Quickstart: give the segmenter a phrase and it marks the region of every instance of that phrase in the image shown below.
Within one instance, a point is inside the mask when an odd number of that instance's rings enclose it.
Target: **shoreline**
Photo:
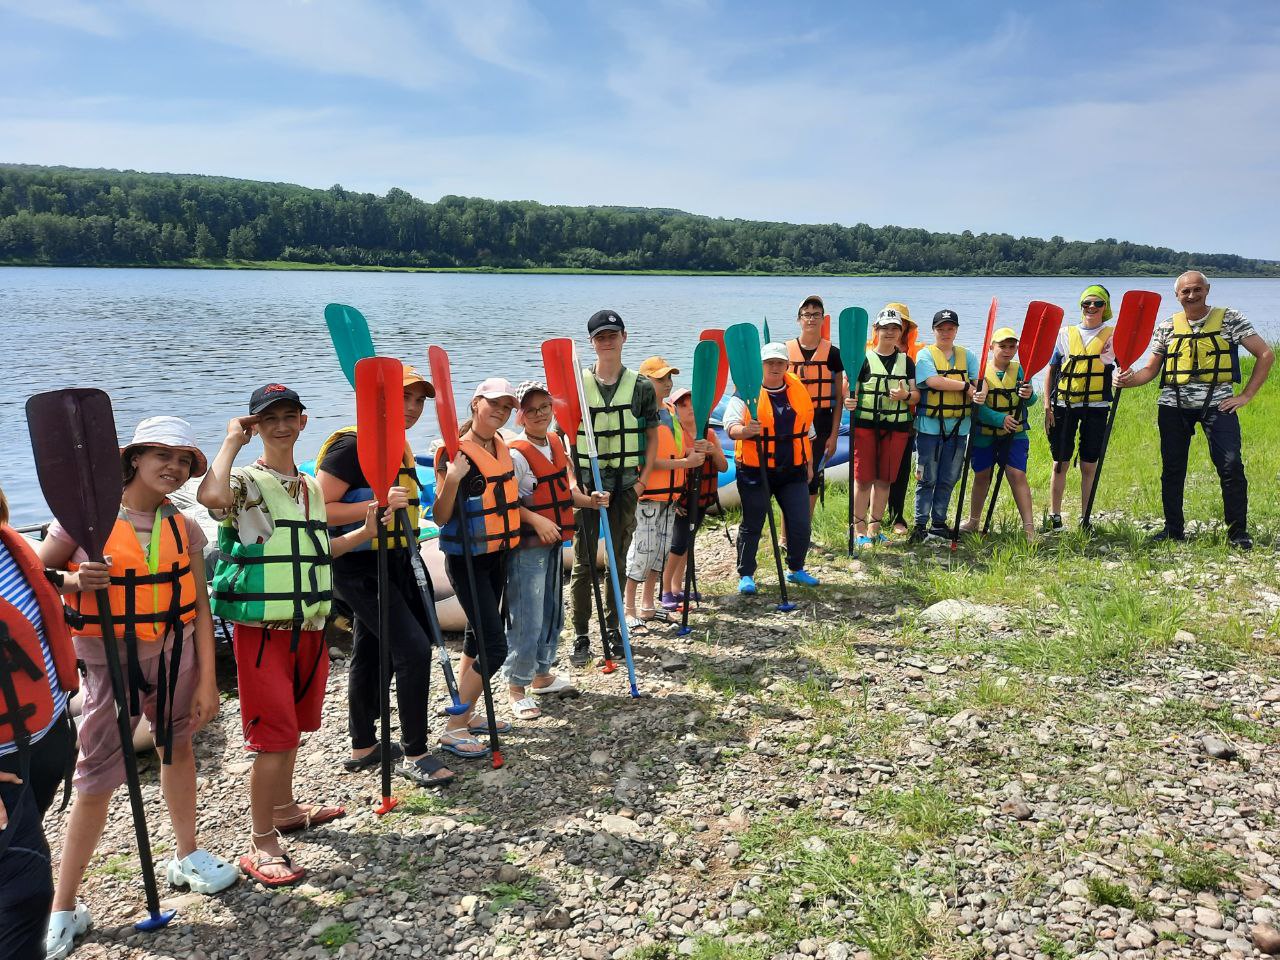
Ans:
[[[450,274],[658,277],[827,278],[976,278],[1004,279],[1035,278],[1167,278],[1168,272],[1079,273],[1039,272],[994,273],[941,271],[915,271],[852,273],[668,270],[609,270],[569,267],[429,267],[321,264],[289,261],[207,260],[192,260],[158,263],[132,263],[60,264],[32,261],[0,261],[0,268],[105,269],[143,269],[166,270],[194,269],[219,270],[405,273]],[[1280,279],[1280,265],[1274,273],[1238,273],[1214,271],[1213,279]]]

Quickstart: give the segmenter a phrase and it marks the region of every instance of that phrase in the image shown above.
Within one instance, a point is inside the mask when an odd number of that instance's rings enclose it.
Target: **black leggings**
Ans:
[[[388,559],[390,634],[388,639],[395,682],[401,743],[407,756],[418,756],[427,752],[431,643],[426,628],[427,618],[407,551],[391,550]],[[351,552],[333,561],[333,592],[349,606],[354,617],[353,650],[349,668],[349,731],[353,749],[363,750],[377,745],[380,714],[377,560],[374,550]]]
[[[501,609],[506,577],[506,553],[500,551],[473,555],[476,596],[472,596],[464,557],[450,554],[446,555],[446,571],[468,620],[469,627],[464,637],[464,654],[477,660],[476,669],[480,670],[478,641],[476,635],[477,623],[483,636],[489,679],[499,672],[506,660],[508,651],[504,620]]]

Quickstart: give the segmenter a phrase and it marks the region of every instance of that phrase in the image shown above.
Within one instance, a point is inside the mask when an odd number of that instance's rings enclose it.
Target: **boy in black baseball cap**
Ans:
[[[240,858],[240,869],[268,887],[295,884],[307,874],[282,847],[279,835],[324,823],[345,815],[342,806],[298,802],[293,791],[293,770],[301,733],[319,730],[329,662],[323,627],[331,605],[331,559],[371,539],[377,528],[372,508],[363,527],[329,541],[325,500],[317,480],[297,470],[293,449],[308,420],[300,396],[287,386],[272,382],[252,392],[248,416],[231,418],[224,441],[199,487],[198,499],[220,523],[211,601],[214,612],[232,623],[245,748],[255,756],[249,787],[252,837],[248,853]],[[233,467],[234,459],[256,434],[263,442],[263,455],[250,466]]]

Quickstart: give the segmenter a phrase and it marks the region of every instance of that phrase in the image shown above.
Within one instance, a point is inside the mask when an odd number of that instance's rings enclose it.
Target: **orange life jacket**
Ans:
[[[495,451],[493,455],[475,441],[467,440],[460,441],[459,448],[484,477],[484,491],[468,495],[465,503],[472,554],[480,554],[513,549],[520,540],[520,504],[513,463],[508,449],[502,438],[495,433],[494,439]],[[463,546],[460,537],[459,514],[455,506],[455,512],[440,530],[440,545],[443,552],[454,555],[463,555]],[[458,490],[459,497],[469,492]]]
[[[15,742],[23,751],[31,736],[45,729],[53,719],[54,702],[39,637],[34,626],[15,606],[0,598],[0,743]],[[0,539],[35,595],[38,604],[46,642],[52,655],[58,686],[72,694],[79,686],[75,651],[66,625],[61,597],[45,575],[43,565],[23,536],[7,524],[0,526]]]
[[[804,385],[817,410],[831,409],[834,405],[835,395],[835,380],[834,375],[828,364],[831,351],[831,342],[825,338],[820,341],[811,358],[806,360],[802,351],[799,339],[795,338],[787,342],[790,372],[796,375]]]
[[[682,499],[685,487],[685,470],[677,468],[666,469],[655,466],[650,474],[648,482],[640,499],[647,501],[666,503],[674,503]],[[657,445],[656,460],[667,459],[675,459],[679,457],[672,427],[660,421],[657,428]]]
[[[536,479],[532,495],[522,503],[529,509],[555,522],[560,526],[562,543],[573,541],[575,527],[572,498],[568,472],[568,458],[562,443],[557,436],[548,436],[549,459],[543,448],[526,439],[513,440],[509,445],[510,449],[521,451]],[[522,526],[520,547],[541,546],[541,542],[531,528]]]
[[[792,442],[792,464],[801,468],[812,459],[809,431],[813,422],[813,404],[805,387],[794,374],[788,373],[783,376],[789,402],[795,413],[794,431],[784,436],[775,435],[773,409],[768,390],[762,386],[758,403],[757,413],[764,433],[759,443],[754,439],[737,441],[735,445],[735,459],[742,465],[756,467],[760,465],[758,450],[762,444],[767,450],[767,469],[774,469],[776,465],[775,451],[779,442]],[[745,413],[744,424],[750,423],[752,419],[749,410]]]
[[[699,470],[698,481],[698,513],[704,515],[713,508],[719,506],[718,489],[719,474],[709,454]],[[677,456],[685,456],[684,434],[682,430],[675,429]],[[714,436],[713,431],[708,427],[707,438]],[[679,428],[679,420],[673,420],[675,427]],[[686,486],[690,483],[686,479]]]
[[[165,499],[150,537],[161,537],[155,573],[150,572],[147,554],[132,526],[123,514],[117,519],[104,549],[104,555],[111,557],[110,582],[107,592],[118,638],[128,641],[161,642],[171,633],[181,634],[181,625],[194,621],[196,588],[190,565],[185,520],[175,505]],[[74,635],[102,637],[96,594],[90,592],[75,595],[71,603],[83,617],[83,625],[73,628]]]

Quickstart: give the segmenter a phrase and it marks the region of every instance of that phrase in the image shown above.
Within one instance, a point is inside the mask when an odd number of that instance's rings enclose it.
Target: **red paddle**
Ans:
[[[1115,372],[1131,368],[1141,357],[1149,346],[1158,314],[1161,296],[1153,292],[1135,290],[1124,293],[1112,340],[1112,345],[1116,361]],[[1087,529],[1091,524],[1091,514],[1122,391],[1113,387],[1113,395],[1093,483],[1082,509],[1081,526]]]
[[[719,344],[720,352],[720,360],[717,372],[715,391],[715,397],[712,407],[716,406],[723,397],[727,385],[729,373],[729,367],[727,351],[725,344],[725,332],[721,329],[707,329],[700,332],[699,341],[713,341]]]
[[[821,331],[821,338],[830,341],[831,339],[831,316],[828,314],[824,314],[823,323]]]
[[[403,393],[403,366],[398,359],[384,357],[366,357],[355,364],[357,427],[357,453],[361,469],[380,507],[388,506],[389,489],[396,484],[403,459],[406,441]],[[390,589],[388,566],[389,542],[385,525],[380,520],[378,529],[377,570],[378,609],[378,640],[380,683],[380,756],[382,800],[375,812],[379,817],[388,813],[399,803],[391,794],[390,715],[389,692],[391,664],[389,645],[390,617],[389,613]]]
[[[450,361],[447,353],[440,346],[431,345],[428,350],[431,378],[435,391],[435,406],[443,442],[450,463],[458,456],[460,443],[459,428],[452,386]],[[486,638],[480,617],[477,610],[475,616],[468,614],[476,639],[489,736],[492,768],[499,769],[504,762],[497,733],[497,724],[491,687]],[[474,598],[478,596],[475,576],[470,523],[467,513],[468,491],[458,489],[455,503],[456,516],[470,594]]]
[[[971,461],[974,437],[976,433],[976,415],[970,427],[962,469],[955,522],[952,528],[950,548],[953,552],[958,549],[960,525]],[[985,376],[991,339],[994,331],[998,309],[998,299],[993,296],[989,310],[981,350],[978,377],[978,388],[981,389]]]

